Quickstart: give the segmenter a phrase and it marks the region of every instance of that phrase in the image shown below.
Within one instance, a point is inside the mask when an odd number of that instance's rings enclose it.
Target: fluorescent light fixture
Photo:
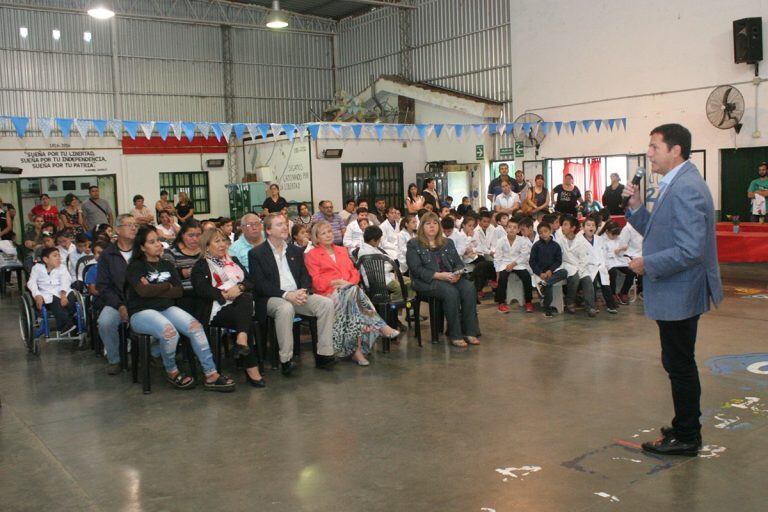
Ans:
[[[92,33],[87,31],[83,33],[83,40],[88,43],[91,42],[92,38]]]
[[[108,8],[103,5],[99,5],[92,8],[87,11],[88,15],[92,17],[100,20],[104,20],[112,18],[116,14],[112,10]]]
[[[266,19],[266,26],[275,29],[279,29],[286,28],[288,24],[287,20],[284,15],[280,9],[280,5],[279,0],[273,0],[272,5],[273,3],[272,11],[268,15]]]
[[[19,29],[19,33],[21,38],[27,38],[28,36],[28,28],[26,27],[20,27]]]
[[[52,36],[54,40],[59,40],[61,36],[61,34],[60,30],[56,29],[53,29],[52,32]]]

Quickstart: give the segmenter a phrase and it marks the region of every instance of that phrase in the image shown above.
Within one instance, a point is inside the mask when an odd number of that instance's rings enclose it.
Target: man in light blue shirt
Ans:
[[[251,249],[264,242],[262,227],[262,222],[258,215],[252,214],[246,214],[241,219],[240,225],[241,227],[241,235],[229,248],[228,252],[231,257],[236,257],[243,266],[250,272],[248,254]]]

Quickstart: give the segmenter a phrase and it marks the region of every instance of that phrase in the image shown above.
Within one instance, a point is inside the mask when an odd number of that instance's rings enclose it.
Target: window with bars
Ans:
[[[342,198],[344,202],[351,197],[357,200],[367,200],[370,208],[374,208],[374,202],[376,198],[384,198],[387,206],[394,206],[401,210],[404,206],[403,169],[402,163],[359,163],[342,164]]]
[[[175,202],[178,198],[178,192],[186,192],[192,202],[195,214],[199,214],[210,213],[209,177],[207,172],[204,171],[200,172],[186,172],[182,173],[174,172],[159,172],[160,190],[167,190],[170,196]]]

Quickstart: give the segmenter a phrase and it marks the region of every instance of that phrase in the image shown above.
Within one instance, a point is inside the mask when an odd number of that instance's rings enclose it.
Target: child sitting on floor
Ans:
[[[61,263],[61,255],[57,247],[44,248],[41,254],[41,262],[33,266],[27,283],[27,287],[34,298],[37,309],[41,310],[44,303],[55,317],[58,331],[62,337],[77,329],[74,323],[74,310],[75,298],[71,288],[71,279],[68,271]]]

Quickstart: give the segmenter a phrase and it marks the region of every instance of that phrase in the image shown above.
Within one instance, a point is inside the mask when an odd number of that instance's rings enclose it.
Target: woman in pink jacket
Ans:
[[[305,255],[305,264],[312,279],[313,291],[318,294],[327,296],[333,299],[335,306],[335,316],[333,328],[333,339],[334,349],[345,357],[349,357],[360,366],[369,366],[369,362],[365,357],[372,349],[374,343],[379,336],[395,338],[400,332],[390,327],[377,313],[372,303],[359,286],[360,276],[345,248],[334,244],[332,230],[329,223],[322,221],[315,224],[312,229],[312,240],[315,247]]]

